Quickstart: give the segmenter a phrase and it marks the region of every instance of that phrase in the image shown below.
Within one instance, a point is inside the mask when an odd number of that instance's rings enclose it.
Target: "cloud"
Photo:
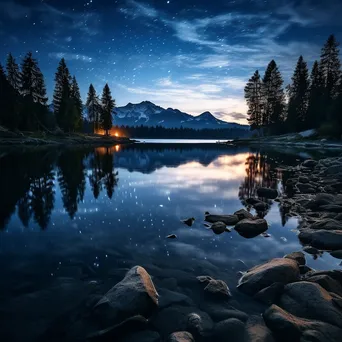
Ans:
[[[90,63],[91,63],[95,60],[93,58],[85,55],[79,54],[70,53],[60,52],[52,52],[47,55],[51,58],[60,59],[64,58],[67,60],[76,60],[85,62]]]
[[[2,12],[3,13],[9,17],[10,19],[17,20],[23,19],[23,18],[32,16],[31,15],[31,8],[21,4],[19,4],[13,1],[0,1],[0,13]]]
[[[128,7],[123,7],[119,8],[119,11],[125,14],[134,18],[141,17],[145,17],[154,18],[158,17],[158,11],[156,10],[152,7],[147,4],[135,1],[136,0],[128,0],[127,3]]]

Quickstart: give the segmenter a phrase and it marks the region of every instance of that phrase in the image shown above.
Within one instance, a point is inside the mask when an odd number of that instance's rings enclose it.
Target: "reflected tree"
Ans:
[[[78,204],[83,201],[86,183],[85,180],[85,172],[84,159],[85,155],[83,151],[65,151],[59,156],[57,165],[58,169],[58,180],[61,191],[63,204],[64,208],[72,220],[77,212],[78,208]]]
[[[101,167],[100,154],[98,150],[95,150],[93,156],[91,160],[91,165],[92,171],[90,175],[89,176],[89,180],[94,197],[96,199],[98,198],[101,191],[102,191],[102,187],[101,178],[102,178],[101,173]]]

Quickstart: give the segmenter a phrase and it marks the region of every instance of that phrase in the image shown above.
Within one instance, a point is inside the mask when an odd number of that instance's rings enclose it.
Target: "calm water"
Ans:
[[[0,270],[0,298],[1,334],[9,340],[21,340],[24,331],[26,341],[35,340],[67,311],[79,306],[90,293],[102,294],[122,278],[127,269],[137,264],[144,266],[153,277],[158,289],[165,288],[191,294],[191,281],[195,276],[208,274],[226,281],[233,290],[238,280],[237,273],[263,261],[301,248],[295,230],[297,222],[294,218],[289,220],[280,212],[278,203],[274,203],[266,217],[270,225],[268,239],[261,236],[246,240],[234,231],[217,236],[203,227],[204,212],[229,214],[244,207],[242,203],[243,198],[254,196],[259,186],[273,187],[283,191],[282,180],[286,176],[276,167],[297,164],[308,154],[284,154],[209,144],[196,145],[184,144],[142,144],[133,146],[89,149],[41,149],[21,151],[0,151]],[[316,269],[337,268],[340,261],[325,255],[315,260],[308,255],[308,264]],[[195,223],[191,229],[179,221],[189,217],[196,217]],[[165,240],[167,234],[177,234],[178,240]]]

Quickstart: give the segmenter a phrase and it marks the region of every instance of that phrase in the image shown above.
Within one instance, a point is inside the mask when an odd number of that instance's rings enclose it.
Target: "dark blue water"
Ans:
[[[143,144],[124,147],[56,149],[52,148],[0,151],[0,296],[1,334],[9,340],[21,340],[24,332],[26,341],[34,341],[67,312],[78,307],[91,295],[104,293],[123,277],[127,269],[137,264],[144,266],[152,276],[157,287],[191,294],[191,281],[195,276],[208,274],[223,280],[234,290],[238,277],[237,273],[268,259],[301,249],[296,233],[297,219],[287,217],[279,209],[279,204],[274,202],[266,217],[270,225],[268,238],[261,236],[246,240],[234,231],[217,236],[203,226],[204,212],[229,214],[244,207],[242,203],[244,198],[255,196],[257,187],[264,186],[283,190],[282,179],[287,176],[281,172],[281,165],[295,165],[310,155],[306,153],[286,153],[252,150],[247,147],[240,148],[211,144]],[[339,261],[325,254],[316,260],[308,256],[308,265],[318,269],[338,268]],[[196,221],[191,228],[183,224],[180,219],[195,217]],[[177,240],[165,239],[167,234],[177,234]]]

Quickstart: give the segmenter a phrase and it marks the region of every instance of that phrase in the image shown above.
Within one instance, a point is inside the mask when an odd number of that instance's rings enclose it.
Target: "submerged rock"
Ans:
[[[276,282],[269,286],[256,293],[254,296],[254,298],[268,305],[270,305],[276,302],[277,302],[284,290],[284,284],[279,282]]]
[[[230,290],[228,286],[224,281],[220,280],[216,280],[212,278],[209,276],[198,276],[197,279],[200,282],[206,285],[204,289],[205,292],[211,295],[218,296],[226,297],[230,298],[232,296]]]
[[[260,316],[251,316],[248,320],[246,326],[246,342],[274,342],[274,339],[271,330],[266,326],[264,321],[262,317]]]
[[[342,259],[342,249],[340,250],[338,250],[330,252],[331,256],[336,257],[334,258]]]
[[[254,217],[251,213],[244,209],[241,209],[237,211],[233,214],[237,216],[239,220],[248,219],[252,219],[253,221]]]
[[[183,223],[191,227],[195,221],[195,218],[191,217],[193,218],[184,219],[186,220],[181,220]]]
[[[302,167],[303,166],[307,168],[314,168],[318,163],[317,161],[310,159],[306,160],[302,163]]]
[[[176,239],[177,237],[177,235],[173,234],[169,234],[171,235],[167,235],[166,238],[169,239]]]
[[[122,281],[115,285],[112,289],[108,291],[96,305],[94,309],[96,313],[104,324],[112,325],[135,315],[141,315],[147,318],[152,315],[152,314],[158,306],[158,295],[150,276],[144,268],[140,266],[136,266],[130,269]]]
[[[252,238],[252,236],[256,236],[264,232],[268,229],[268,225],[266,220],[262,219],[257,219],[253,220],[247,219],[245,219],[236,224],[235,229],[238,233],[245,234],[247,238],[249,234]]]
[[[227,225],[229,226],[233,226],[240,221],[237,215],[214,215],[210,214],[207,212],[205,216],[205,221],[212,223],[218,222],[222,222]]]
[[[277,198],[278,196],[278,191],[276,189],[266,188],[261,188],[257,189],[257,195],[262,198],[273,199]]]
[[[253,205],[253,208],[258,212],[264,212],[268,210],[269,209],[269,205],[266,203],[261,201]]]
[[[304,229],[300,231],[298,237],[304,244],[308,244],[315,248],[327,250],[337,250],[342,249],[342,231],[336,230],[322,230]]]
[[[168,342],[195,342],[195,341],[191,333],[184,331],[180,332],[175,332],[170,335],[168,339]]]
[[[283,284],[287,284],[292,282],[299,281],[300,275],[298,264],[295,260],[282,258],[276,258],[278,259],[273,259],[261,265],[256,266],[246,272],[241,278],[238,285],[238,289],[245,293],[250,295],[254,295],[258,292],[274,283],[278,282]]]
[[[227,227],[225,223],[219,221],[212,224],[209,229],[211,229],[215,234],[219,235],[225,232],[229,232],[232,231],[228,228]]]
[[[220,322],[216,324],[214,329],[212,342],[213,341],[218,342],[227,342],[227,340],[240,342],[239,341],[244,341],[245,331],[245,324],[239,320],[235,318],[231,318]]]

